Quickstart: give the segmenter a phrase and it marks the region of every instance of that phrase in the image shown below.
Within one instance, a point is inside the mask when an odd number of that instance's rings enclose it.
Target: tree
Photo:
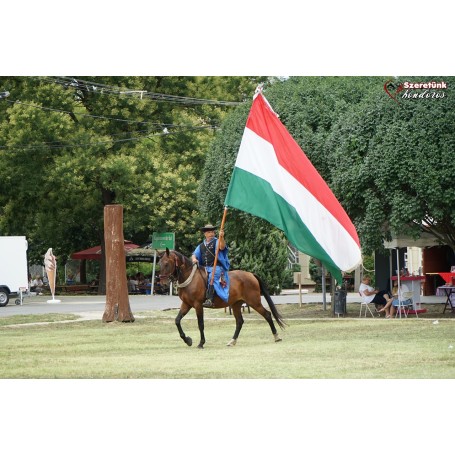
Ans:
[[[455,170],[454,154],[455,136],[453,130],[455,115],[455,99],[448,90],[443,98],[400,98],[399,104],[388,98],[379,86],[360,103],[352,106],[346,114],[338,119],[327,142],[328,147],[333,150],[333,158],[337,165],[332,168],[331,179],[333,187],[358,228],[364,251],[369,252],[383,248],[383,239],[390,239],[393,234],[405,234],[418,237],[422,231],[430,233],[442,243],[455,249],[455,193],[453,185],[453,177]],[[455,78],[427,77],[423,80],[443,80],[448,83],[449,88],[454,86]],[[422,82],[422,78],[401,77],[403,81]]]
[[[119,205],[107,205],[104,209],[104,221],[106,256],[106,299],[105,310],[103,316],[103,322],[111,322],[115,320],[123,322],[134,322],[134,317],[131,311],[128,296],[127,278],[125,273],[126,269],[126,260],[124,252],[123,221],[123,207]]]
[[[399,104],[388,97],[383,87],[388,78],[372,77],[295,77],[267,87],[265,94],[282,121],[328,184],[356,226],[364,254],[383,248],[383,241],[395,234],[406,234],[418,237],[422,231],[428,232],[441,242],[455,248],[455,192],[453,188],[453,179],[455,163],[453,159],[455,102],[451,89],[455,84],[455,77],[399,78],[396,83],[397,88],[402,80],[418,82],[443,80],[449,85],[444,97],[418,99],[400,98]],[[202,181],[204,190],[199,195],[203,208],[213,216],[220,213],[250,106],[246,105],[238,108],[226,118],[207,157],[205,174]],[[232,228],[244,236],[252,218],[244,215],[238,218],[234,211]]]
[[[3,235],[26,234],[29,241],[29,259],[42,261],[42,253],[52,244],[61,265],[71,252],[99,243],[103,236],[103,206],[114,203],[124,206],[124,237],[139,243],[145,242],[153,231],[175,231],[179,248],[188,253],[198,240],[197,229],[203,220],[196,205],[196,193],[207,147],[226,112],[233,107],[215,102],[198,103],[198,99],[242,102],[246,93],[258,84],[256,79],[247,77],[98,77],[88,78],[13,77],[0,79],[0,88],[10,91],[9,102],[0,104],[0,228]]]
[[[297,77],[282,81],[273,81],[265,90],[265,95],[293,137],[297,141],[323,177],[329,183],[331,163],[326,147],[326,141],[333,124],[349,107],[350,103],[358,103],[375,80],[374,78],[304,78]],[[248,260],[234,264],[240,267],[253,267],[258,273],[269,277],[269,284],[279,288],[283,281],[287,262],[287,244],[283,240],[282,234],[277,235],[278,230],[268,223],[234,209],[230,209],[226,230],[237,251],[249,258],[257,257],[257,263],[253,264]],[[207,155],[199,193],[202,210],[215,220],[220,217],[231,174],[239,148],[246,121],[251,105],[252,100],[236,109],[226,117]],[[274,250],[274,255],[258,256],[258,252],[261,248]],[[261,264],[259,259],[265,259]]]

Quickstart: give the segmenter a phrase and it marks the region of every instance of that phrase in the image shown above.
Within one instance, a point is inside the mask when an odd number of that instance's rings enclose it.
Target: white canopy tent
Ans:
[[[439,245],[438,240],[433,236],[425,232],[422,232],[419,238],[415,239],[411,237],[402,235],[396,236],[389,242],[385,241],[383,246],[387,249],[391,249],[409,247],[417,247],[422,248],[435,246]]]

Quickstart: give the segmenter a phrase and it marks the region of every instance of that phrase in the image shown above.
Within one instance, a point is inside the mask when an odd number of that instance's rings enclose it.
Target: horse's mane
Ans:
[[[192,265],[192,261],[187,257],[183,254],[175,250],[172,250],[173,253],[177,256],[180,261],[186,265]]]

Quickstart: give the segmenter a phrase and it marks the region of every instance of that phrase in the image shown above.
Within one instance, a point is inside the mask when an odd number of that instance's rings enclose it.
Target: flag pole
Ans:
[[[218,256],[220,247],[220,243],[218,240],[217,244],[217,248],[216,249],[214,262],[212,275],[211,277],[210,284],[207,290],[207,298],[211,298],[212,295],[213,297],[213,286],[216,268],[218,260]],[[220,231],[223,231],[227,212],[227,206],[225,206],[221,224],[220,227]]]

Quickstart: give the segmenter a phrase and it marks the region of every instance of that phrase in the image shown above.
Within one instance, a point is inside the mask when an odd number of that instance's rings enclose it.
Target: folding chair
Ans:
[[[362,317],[362,313],[364,307],[364,314],[363,316],[365,317],[367,316],[367,312],[368,310],[373,318],[375,317],[369,306],[370,304],[375,305],[371,302],[368,303],[364,300],[365,298],[362,293],[359,292],[359,294],[362,298],[363,299],[360,303],[360,310],[359,317]]]
[[[398,305],[396,308],[397,311],[395,317],[401,317],[402,313],[407,319],[409,312],[409,310],[414,307],[413,306],[413,299],[412,301],[413,293],[410,291],[403,291],[399,297],[398,300]],[[416,317],[418,317],[418,313],[416,311]]]

